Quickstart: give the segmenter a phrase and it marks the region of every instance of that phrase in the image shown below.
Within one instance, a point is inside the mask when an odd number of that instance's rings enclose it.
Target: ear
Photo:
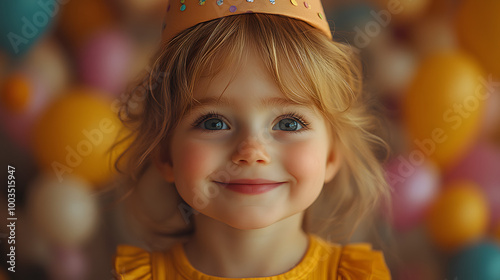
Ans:
[[[172,165],[168,159],[163,159],[160,155],[153,157],[153,162],[159,172],[162,176],[167,182],[172,183],[175,181],[175,178]]]
[[[343,160],[342,156],[337,146],[338,145],[332,145],[332,147],[329,152],[326,163],[325,176],[325,183],[327,183],[331,181],[335,176],[340,168],[341,164]]]

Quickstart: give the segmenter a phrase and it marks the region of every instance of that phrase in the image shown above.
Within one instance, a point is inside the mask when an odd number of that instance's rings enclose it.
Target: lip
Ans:
[[[270,180],[262,179],[235,179],[237,180],[232,180],[228,182],[218,182],[216,181],[214,182],[232,191],[245,194],[249,194],[253,195],[260,194],[267,192],[285,183],[283,182],[279,182]]]

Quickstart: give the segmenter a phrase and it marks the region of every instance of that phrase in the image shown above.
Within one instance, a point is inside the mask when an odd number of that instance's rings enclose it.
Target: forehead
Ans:
[[[197,79],[193,93],[194,101],[219,99],[222,103],[235,99],[245,99],[243,100],[285,97],[274,79],[272,74],[267,68],[260,56],[254,51],[247,51],[243,56],[230,58],[226,57],[226,61],[214,62],[215,63],[221,63],[214,68],[206,69],[201,76]]]
[[[196,81],[193,93],[193,98],[192,107],[197,107],[205,105],[221,105],[230,106],[238,103],[242,104],[249,103],[258,104],[262,107],[274,106],[297,105],[304,105],[309,106],[313,103],[307,102],[301,102],[292,98],[283,91],[272,72],[260,55],[256,51],[249,48],[245,52],[238,56],[226,57],[216,60],[207,67]]]

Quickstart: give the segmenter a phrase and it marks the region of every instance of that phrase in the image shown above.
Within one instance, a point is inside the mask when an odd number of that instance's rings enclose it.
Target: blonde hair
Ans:
[[[378,124],[376,116],[371,113],[371,108],[363,92],[359,63],[348,46],[332,41],[319,31],[304,22],[279,15],[253,14],[245,14],[226,17],[197,25],[184,31],[162,47],[153,66],[153,71],[147,75],[146,93],[138,111],[134,112],[127,101],[121,108],[120,118],[131,131],[130,138],[132,142],[116,163],[117,169],[128,175],[132,181],[137,181],[151,163],[153,155],[163,152],[175,127],[194,103],[193,89],[198,78],[206,72],[215,73],[230,63],[240,59],[250,45],[254,47],[284,95],[298,103],[314,105],[331,125],[333,141],[343,157],[343,164],[334,180],[325,186],[319,198],[308,211],[306,229],[311,232],[320,232],[314,226],[318,220],[323,224],[327,221],[335,227],[342,224],[347,216],[355,217],[354,226],[364,215],[375,207],[382,197],[389,197],[389,191],[378,156],[383,155],[387,147],[384,141],[375,134]],[[128,102],[134,98],[134,91],[129,91]]]

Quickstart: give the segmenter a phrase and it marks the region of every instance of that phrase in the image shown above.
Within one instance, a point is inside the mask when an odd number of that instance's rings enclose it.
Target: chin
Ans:
[[[252,230],[265,228],[275,223],[277,221],[271,220],[270,221],[268,217],[265,217],[268,219],[258,218],[254,219],[246,218],[241,218],[236,220],[224,221],[223,222],[228,225],[234,228],[242,230]]]

